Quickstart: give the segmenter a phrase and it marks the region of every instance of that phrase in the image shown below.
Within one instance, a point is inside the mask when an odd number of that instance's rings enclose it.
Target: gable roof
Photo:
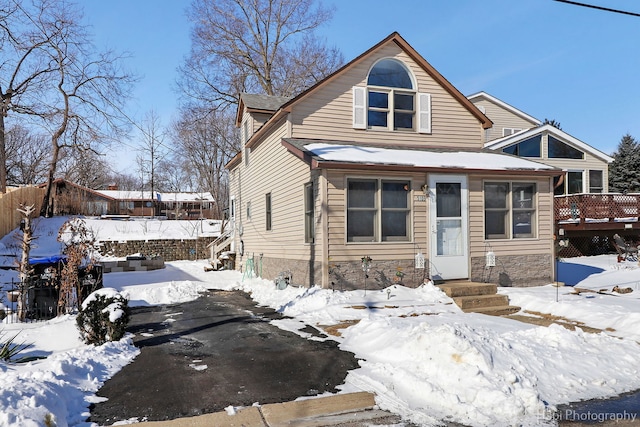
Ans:
[[[236,126],[239,126],[242,120],[242,113],[246,107],[248,112],[268,113],[274,113],[284,104],[292,98],[290,97],[275,96],[262,94],[257,94],[241,93],[239,99],[239,103],[236,115]]]
[[[540,162],[489,150],[469,150],[414,148],[367,146],[346,144],[340,141],[331,141],[304,139],[292,139],[284,138],[281,143],[293,154],[309,163],[315,168],[348,169],[370,169],[374,165],[376,170],[384,170],[461,171],[468,172],[477,171],[490,172],[496,174],[523,174],[557,175],[561,173],[560,169]]]
[[[282,105],[261,128],[256,131],[246,143],[246,147],[252,147],[270,128],[291,111],[292,107],[303,100],[306,96],[317,91],[326,85],[329,84],[384,45],[390,43],[394,43],[410,57],[428,74],[479,121],[484,129],[490,128],[493,124],[491,120],[485,115],[466,97],[460,92],[430,64],[412,47],[402,38],[398,32],[393,32],[384,39],[339,69],[309,88],[305,90]],[[241,106],[239,103],[238,114],[241,114]],[[243,155],[239,152],[238,156]],[[235,159],[232,159],[233,164]]]
[[[535,125],[541,125],[542,123],[540,120],[522,111],[499,99],[483,91],[470,95],[467,97],[470,101],[474,103],[480,100],[484,99],[489,101],[495,104],[517,116],[527,121],[531,122]]]
[[[490,141],[483,146],[486,148],[496,150],[509,146],[545,132],[563,141],[608,163],[612,162],[613,158],[600,151],[565,132],[549,124],[545,124],[534,128],[511,135],[505,137]]]

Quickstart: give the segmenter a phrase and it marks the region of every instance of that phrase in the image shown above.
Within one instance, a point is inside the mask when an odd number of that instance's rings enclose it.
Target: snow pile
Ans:
[[[340,392],[375,391],[378,405],[423,426],[454,422],[472,426],[555,425],[553,412],[558,404],[611,396],[640,388],[640,374],[636,356],[640,353],[638,325],[640,321],[640,269],[636,263],[617,263],[614,254],[571,261],[602,267],[604,271],[588,277],[576,286],[588,290],[577,293],[570,287],[501,288],[514,305],[522,306],[521,316],[561,316],[574,324],[603,329],[601,333],[587,333],[578,327],[574,332],[557,325],[539,326],[507,318],[464,313],[438,288],[429,283],[412,290],[398,285],[381,290],[335,291],[326,289],[289,287],[278,291],[273,281],[246,277],[235,271],[205,272],[206,261],[172,261],[161,271],[108,273],[103,283],[127,298],[130,306],[179,303],[195,299],[206,289],[239,290],[248,291],[257,303],[274,308],[288,317],[272,323],[309,339],[334,339],[361,360],[359,368],[349,372]],[[0,426],[41,426],[48,420],[59,426],[93,426],[85,421],[101,385],[139,354],[129,337],[97,347],[81,343],[74,316],[67,315],[42,323],[3,323],[0,332],[32,345],[20,355],[35,358],[26,364],[0,363]],[[336,335],[324,338],[308,333],[308,325]],[[42,255],[56,246],[43,240],[37,243]],[[631,293],[619,294],[611,291],[614,285],[631,288]],[[0,269],[0,283],[6,283],[11,272]],[[193,370],[208,368],[193,360]],[[41,235],[56,237],[58,232],[45,233],[41,224]]]

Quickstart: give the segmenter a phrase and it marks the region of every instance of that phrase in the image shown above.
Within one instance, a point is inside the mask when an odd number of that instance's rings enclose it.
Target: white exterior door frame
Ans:
[[[429,194],[430,248],[429,258],[430,262],[430,275],[433,280],[447,280],[469,278],[469,272],[468,199],[468,180],[466,175],[429,174]]]

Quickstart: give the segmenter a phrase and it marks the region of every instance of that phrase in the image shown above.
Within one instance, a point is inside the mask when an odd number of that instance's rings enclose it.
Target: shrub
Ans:
[[[89,295],[82,304],[82,306],[76,321],[82,340],[88,344],[101,345],[108,341],[118,341],[124,336],[126,327],[129,320],[129,309],[127,299],[113,288],[102,288]]]
[[[0,360],[7,362],[12,361],[12,358],[17,355],[25,349],[29,347],[29,344],[25,344],[23,343],[19,344],[13,343],[17,337],[18,333],[4,342],[1,339],[5,335],[0,333]]]

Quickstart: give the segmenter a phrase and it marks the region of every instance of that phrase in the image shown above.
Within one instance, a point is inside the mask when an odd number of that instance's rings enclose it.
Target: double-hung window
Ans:
[[[367,87],[354,87],[353,98],[354,128],[399,131],[417,131],[423,133],[431,133],[431,95],[427,93],[417,93],[412,76],[404,64],[396,59],[386,58],[377,62],[370,71],[367,80]]]
[[[536,184],[523,182],[485,182],[484,186],[485,234],[485,239],[511,239],[536,237],[537,233],[536,206]]]
[[[371,242],[410,241],[410,211],[409,194],[410,182],[405,180],[359,179],[349,179],[347,187],[347,242]]]

